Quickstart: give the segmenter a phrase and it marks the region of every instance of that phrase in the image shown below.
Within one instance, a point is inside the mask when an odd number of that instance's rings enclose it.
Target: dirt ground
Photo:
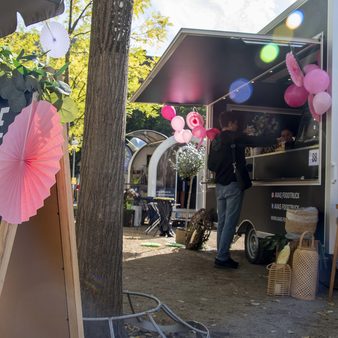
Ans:
[[[335,291],[333,304],[327,301],[328,289],[321,286],[316,301],[304,301],[288,297],[272,297],[266,295],[267,279],[267,271],[265,266],[253,265],[247,262],[243,249],[243,240],[239,239],[233,246],[232,257],[241,263],[239,269],[235,270],[215,269],[214,265],[216,233],[213,231],[205,249],[198,252],[167,246],[168,243],[176,242],[174,238],[166,238],[145,234],[144,227],[138,228],[124,228],[124,252],[123,277],[125,290],[136,291],[154,295],[167,305],[179,316],[185,320],[194,320],[202,323],[208,327],[212,338],[229,337],[319,337],[338,337],[338,290]],[[161,247],[152,247],[142,246],[145,242],[158,243]]]

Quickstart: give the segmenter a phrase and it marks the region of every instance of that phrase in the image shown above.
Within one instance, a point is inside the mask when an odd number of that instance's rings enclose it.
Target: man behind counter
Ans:
[[[293,134],[291,130],[287,128],[283,128],[281,132],[281,136],[278,138],[278,142],[280,147],[286,150],[295,148],[294,147],[295,141]]]

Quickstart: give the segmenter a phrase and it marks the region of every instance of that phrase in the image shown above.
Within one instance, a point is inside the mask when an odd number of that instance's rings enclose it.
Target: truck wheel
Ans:
[[[262,242],[260,238],[259,239],[254,228],[253,227],[249,227],[246,232],[245,235],[245,254],[247,259],[250,263],[257,264],[261,264],[266,263],[270,255],[266,252],[262,246]]]

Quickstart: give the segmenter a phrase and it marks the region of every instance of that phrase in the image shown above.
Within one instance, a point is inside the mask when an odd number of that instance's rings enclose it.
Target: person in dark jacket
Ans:
[[[220,117],[220,123],[222,128],[221,132],[211,144],[211,151],[218,155],[216,157],[218,162],[216,167],[212,169],[215,173],[218,220],[217,235],[217,254],[215,260],[215,267],[226,268],[238,268],[238,263],[231,258],[230,253],[230,248],[236,229],[240,213],[243,196],[243,182],[247,189],[252,184],[246,167],[245,152],[245,147],[270,146],[276,144],[276,138],[263,136],[250,136],[239,130],[239,122],[238,113],[230,112],[223,112]],[[239,183],[234,172],[234,159],[242,181],[244,181]]]

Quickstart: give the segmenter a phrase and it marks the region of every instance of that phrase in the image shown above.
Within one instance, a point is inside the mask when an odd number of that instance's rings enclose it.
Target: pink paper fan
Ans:
[[[199,126],[203,126],[204,124],[204,120],[202,116],[197,112],[196,111],[192,111],[187,115],[186,120],[188,126],[192,131],[195,127]]]
[[[8,131],[3,138],[3,142],[0,148],[0,214],[5,221],[14,224],[19,224],[28,220],[31,216],[35,215],[38,209],[43,206],[44,201],[50,194],[50,189],[54,184],[56,180],[55,175],[60,169],[59,161],[63,155],[63,129],[60,122],[60,117],[53,105],[45,101],[34,102],[23,110],[9,127]]]
[[[304,75],[296,59],[292,53],[293,52],[289,52],[286,56],[286,66],[291,78],[293,82],[296,86],[301,87],[303,86],[303,83]]]
[[[321,116],[318,114],[316,112],[313,105],[313,100],[314,96],[313,94],[309,94],[308,99],[308,103],[309,109],[313,118],[318,122],[320,122]]]

